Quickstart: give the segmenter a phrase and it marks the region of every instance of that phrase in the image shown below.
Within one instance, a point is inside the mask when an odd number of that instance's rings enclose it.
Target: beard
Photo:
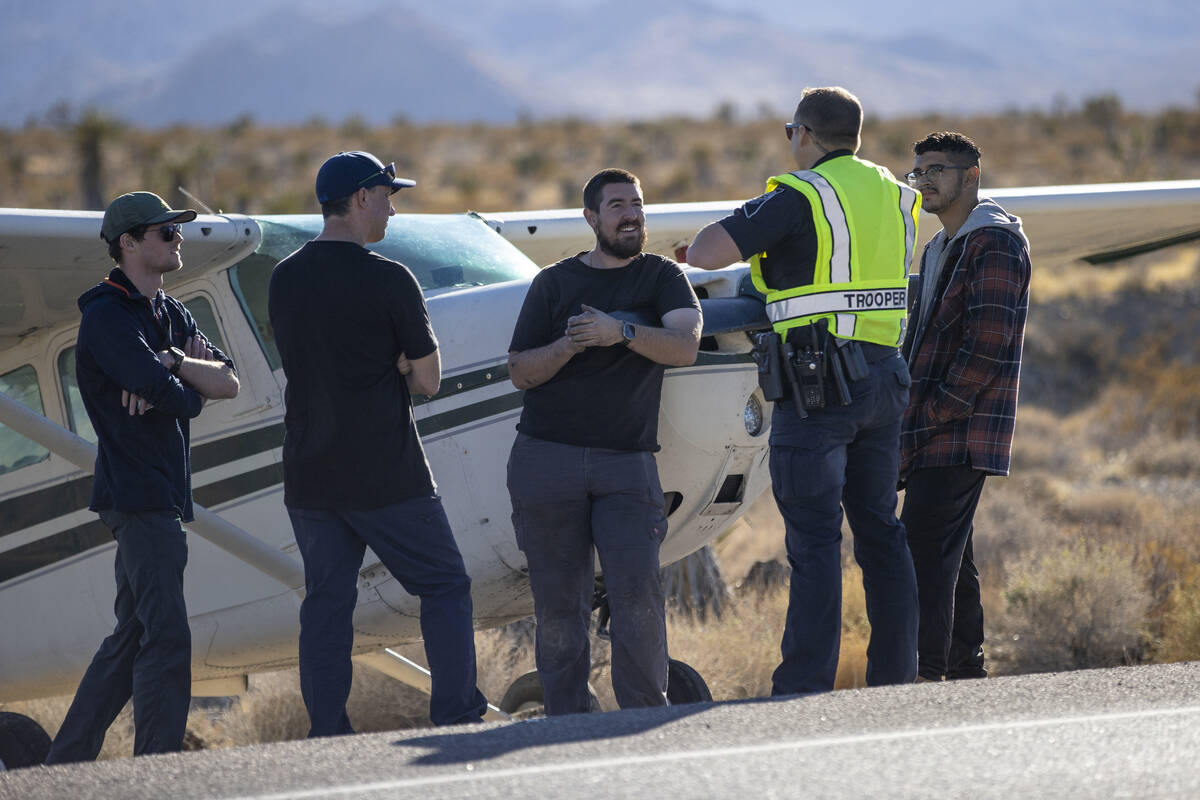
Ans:
[[[961,178],[958,183],[947,186],[944,192],[936,189],[932,197],[923,193],[922,204],[922,209],[929,213],[936,214],[943,212],[956,201],[963,191]]]
[[[600,230],[596,230],[597,243],[601,251],[613,257],[622,259],[631,258],[641,253],[647,240],[647,232],[644,225],[639,227],[639,234],[636,240],[621,240],[618,233],[618,238],[610,238]]]

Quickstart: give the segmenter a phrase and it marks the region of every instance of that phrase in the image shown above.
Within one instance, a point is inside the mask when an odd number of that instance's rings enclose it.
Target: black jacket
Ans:
[[[189,420],[201,412],[203,396],[179,381],[158,360],[157,353],[171,346],[182,348],[187,339],[198,332],[194,319],[180,302],[164,294],[165,322],[156,319],[152,298],[142,295],[120,268],[113,269],[106,280],[83,294],[78,301],[82,316],[76,351],[76,376],[82,399],[99,440],[91,504],[91,510],[146,511],[174,511],[184,522],[193,520],[189,455]],[[142,416],[131,416],[121,403],[122,389],[143,397],[154,407]],[[215,357],[233,366],[231,360],[214,348]]]

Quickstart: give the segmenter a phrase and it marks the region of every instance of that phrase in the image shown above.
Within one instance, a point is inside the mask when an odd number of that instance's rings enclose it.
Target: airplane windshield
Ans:
[[[487,285],[531,277],[538,272],[538,267],[518,249],[491,229],[478,217],[473,215],[397,214],[389,219],[386,236],[382,241],[368,245],[369,249],[402,263],[411,270],[426,294],[444,289]],[[263,238],[257,252],[274,258],[276,262],[319,234],[322,228],[322,218],[318,215],[256,217],[263,230]]]
[[[413,273],[427,296],[455,289],[493,284],[532,277],[539,269],[527,256],[474,215],[397,214],[389,219],[385,239],[367,246],[372,250],[406,265]],[[273,371],[281,366],[268,320],[267,297],[271,273],[278,262],[320,233],[324,221],[320,215],[255,216],[262,230],[262,242],[254,253],[229,270],[230,282]]]

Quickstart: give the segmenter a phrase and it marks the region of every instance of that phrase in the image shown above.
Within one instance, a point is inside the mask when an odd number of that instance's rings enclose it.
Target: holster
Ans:
[[[751,354],[758,367],[757,371],[758,383],[765,399],[769,401],[783,400],[786,395],[786,377],[784,372],[781,336],[771,331],[754,334]]]

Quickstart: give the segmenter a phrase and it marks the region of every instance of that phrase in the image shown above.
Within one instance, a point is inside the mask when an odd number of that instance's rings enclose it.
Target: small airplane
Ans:
[[[0,209],[0,643],[0,702],[71,693],[99,642],[113,626],[112,536],[88,507],[96,440],[75,385],[73,352],[79,318],[75,299],[112,267],[99,235],[101,212]],[[267,319],[267,288],[273,265],[321,230],[321,216],[209,214],[184,225],[184,270],[168,276],[166,290],[185,303],[205,332],[237,362],[242,388],[237,398],[210,402],[192,427],[193,487],[197,508],[185,585],[193,638],[193,695],[220,696],[244,692],[249,674],[295,666],[303,570],[282,501],[283,373]],[[385,239],[372,247],[412,268],[425,292],[444,365],[441,391],[414,404],[417,424],[473,585],[476,628],[493,628],[533,614],[526,568],[512,530],[504,470],[522,400],[507,376],[507,345],[529,281],[541,266],[592,247],[593,235],[578,209],[483,214],[400,214],[391,219]],[[768,487],[767,448],[771,409],[759,392],[748,332],[768,328],[760,295],[753,289],[745,264],[712,272],[686,270],[705,312],[702,344],[695,365],[667,369],[662,396],[658,461],[670,515],[670,530],[660,552],[664,567],[713,542]],[[1024,220],[1038,270],[1079,258],[1101,261],[1200,237],[1200,180],[993,190],[990,195]],[[404,682],[428,691],[428,672],[395,649],[419,641],[418,605],[369,552],[361,572],[355,617],[355,658]],[[686,259],[686,244],[702,226],[731,212],[740,201],[646,205],[648,250]],[[688,665],[672,662],[670,700],[687,703],[708,691]],[[935,218],[924,215],[919,230],[922,243],[940,228]],[[504,703],[492,712],[498,718],[515,709]]]

